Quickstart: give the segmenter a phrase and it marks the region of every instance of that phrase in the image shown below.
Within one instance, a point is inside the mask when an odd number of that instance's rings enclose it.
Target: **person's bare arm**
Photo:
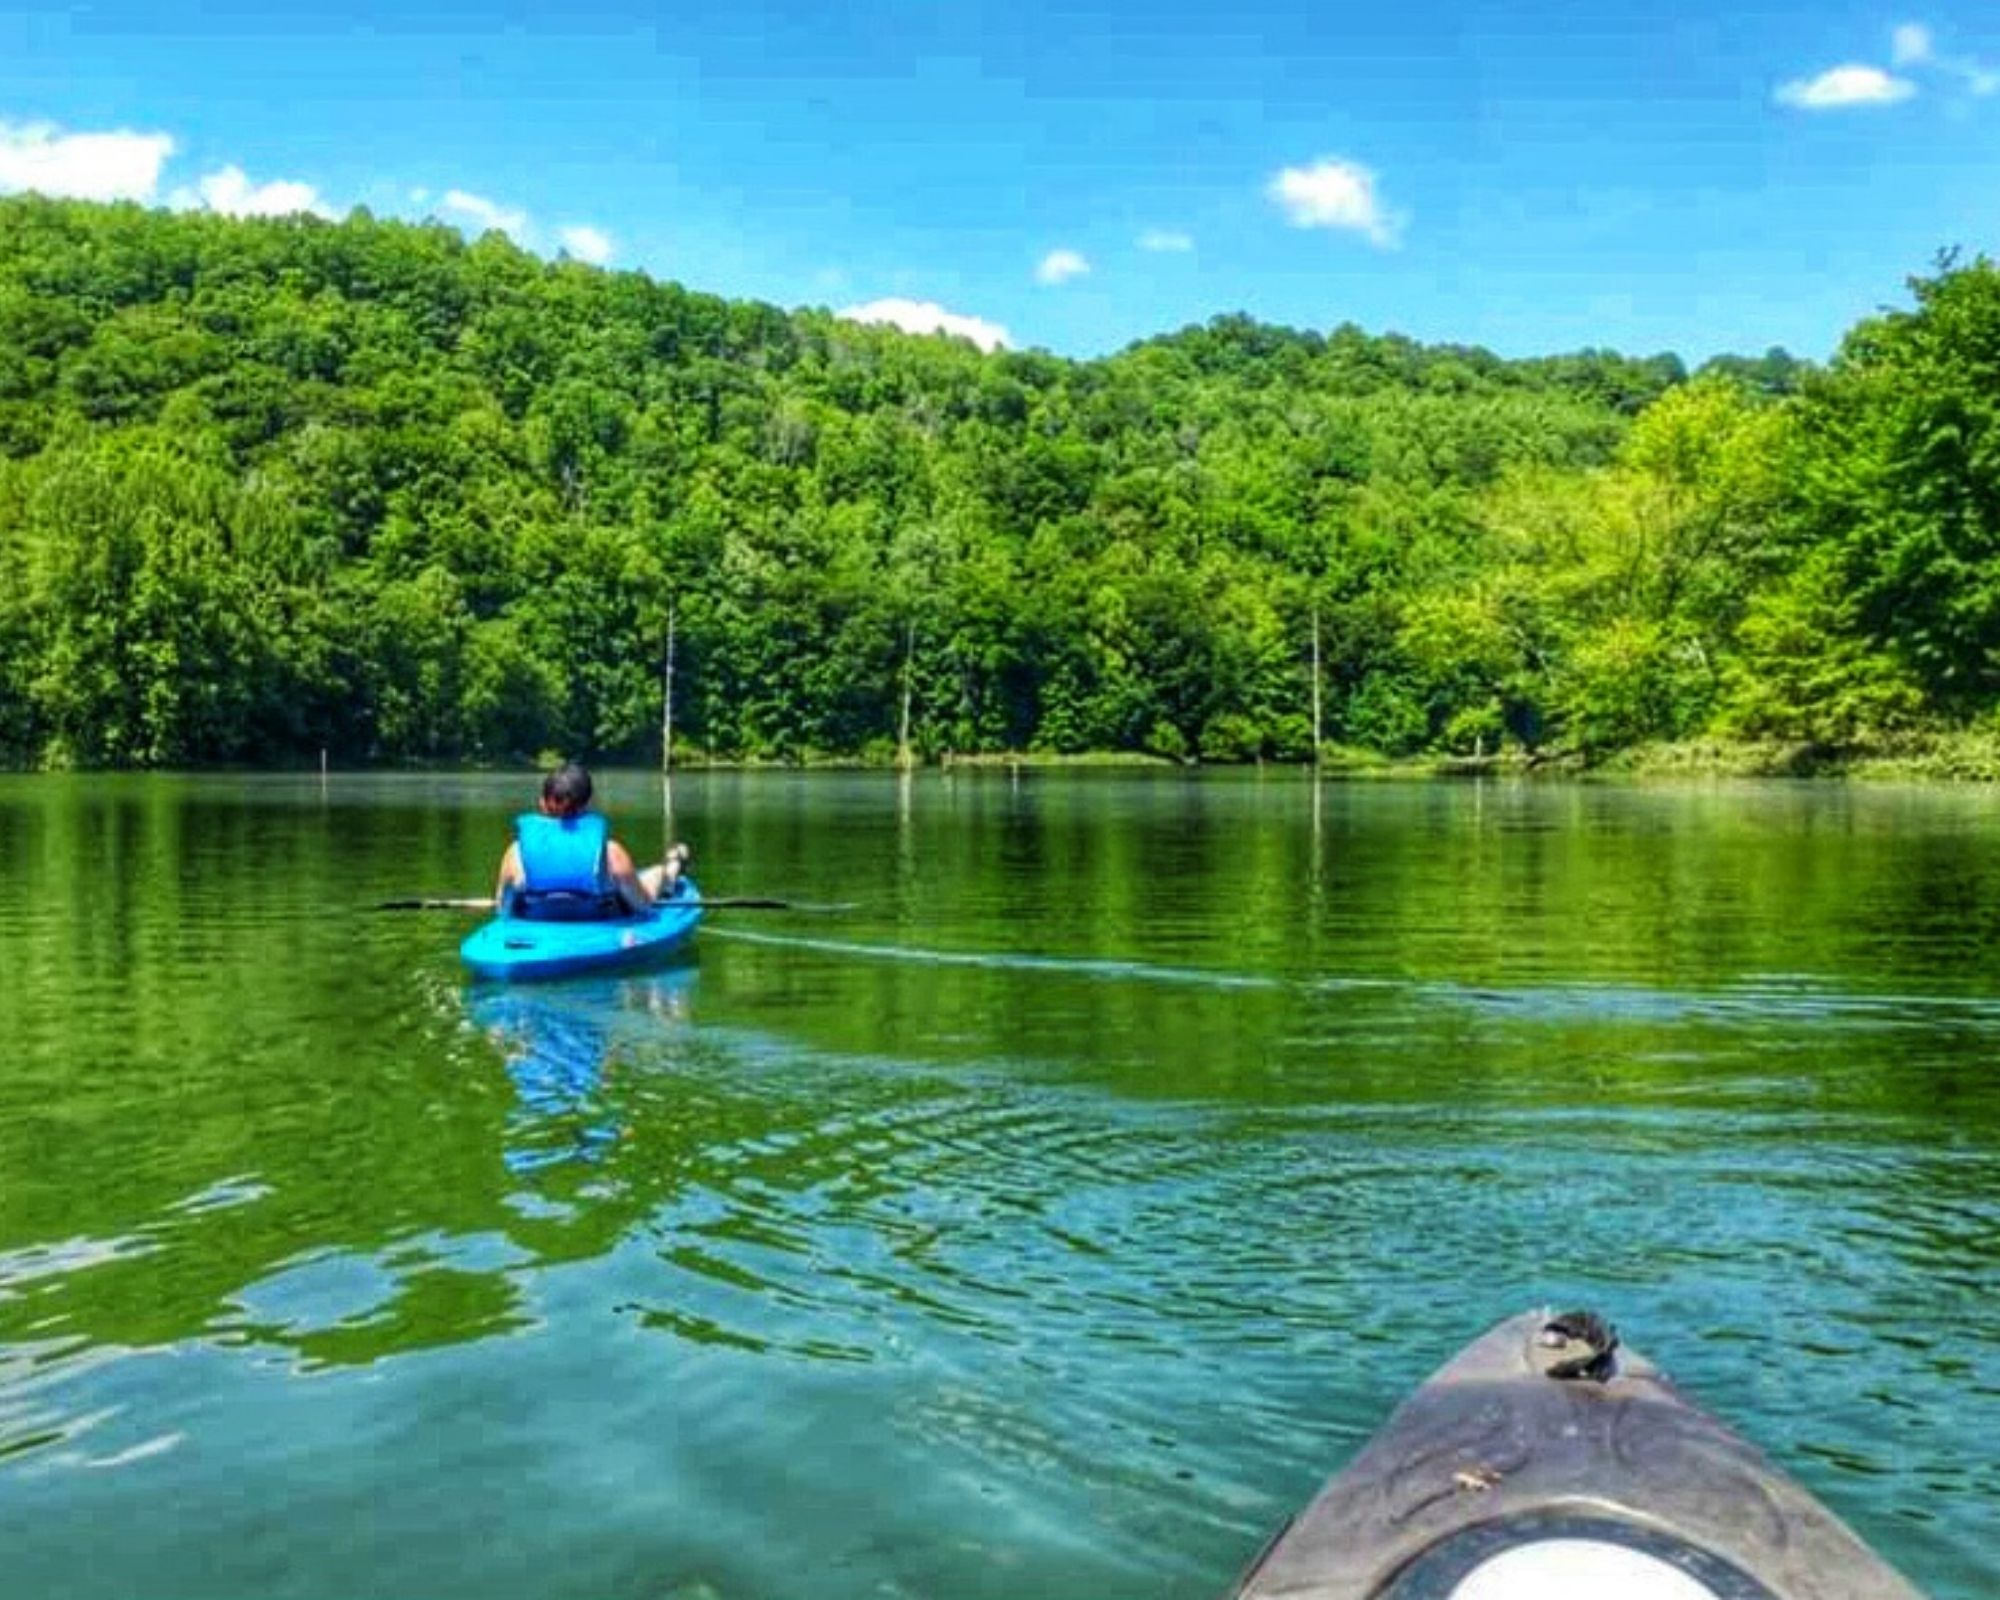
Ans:
[[[606,866],[627,906],[635,912],[645,911],[654,904],[653,895],[639,874],[629,853],[617,840],[610,840],[606,847]]]
[[[494,892],[496,910],[504,905],[507,890],[521,881],[522,874],[519,860],[518,843],[510,843],[502,859]]]

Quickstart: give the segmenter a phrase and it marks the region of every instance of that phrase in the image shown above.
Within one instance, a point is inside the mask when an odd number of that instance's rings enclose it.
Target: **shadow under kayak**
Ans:
[[[1650,1363],[1619,1346],[1615,1332],[1594,1316],[1530,1313],[1505,1321],[1465,1349],[1411,1396],[1355,1459],[1275,1539],[1235,1590],[1237,1600],[1721,1600],[1920,1600],[1918,1592],[1859,1541],[1834,1515],[1744,1441],[1677,1393]]]
[[[659,959],[680,948],[693,933],[702,916],[701,896],[691,881],[684,880],[677,893],[642,915],[591,921],[545,921],[498,915],[478,927],[461,942],[460,955],[475,977],[519,981],[557,978],[630,967]]]

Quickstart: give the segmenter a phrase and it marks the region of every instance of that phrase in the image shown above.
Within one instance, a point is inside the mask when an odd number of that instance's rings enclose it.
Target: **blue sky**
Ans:
[[[1343,322],[1525,355],[1595,345],[1702,356],[1775,344],[1824,357],[1853,320],[1891,302],[1942,246],[2000,250],[2000,7],[1960,0],[1889,10],[1837,1],[1599,0],[1541,9],[1487,0],[1339,6],[1096,0],[830,6],[775,0],[645,6],[617,3],[327,5],[205,0],[198,10],[112,0],[65,9],[0,0],[0,185],[244,211],[309,206],[502,225],[544,253],[560,248],[728,295],[874,312],[914,323],[946,314],[984,337],[1087,356],[1229,310],[1307,328]]]

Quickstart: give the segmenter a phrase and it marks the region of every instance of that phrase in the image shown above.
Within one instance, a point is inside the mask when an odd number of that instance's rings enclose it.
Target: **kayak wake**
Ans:
[[[1640,1021],[1767,1022],[1777,1016],[1801,1023],[1890,1029],[1950,1022],[2000,1029],[2000,1001],[1964,996],[1848,992],[1795,979],[1779,984],[1751,982],[1725,990],[1677,991],[1632,985],[1579,983],[1508,986],[1386,976],[1296,976],[1163,964],[1127,959],[1049,955],[1030,952],[961,950],[769,933],[733,928],[710,930],[705,937],[840,956],[1002,972],[1015,971],[1223,990],[1401,994],[1493,1013],[1554,1018],[1578,1016]]]

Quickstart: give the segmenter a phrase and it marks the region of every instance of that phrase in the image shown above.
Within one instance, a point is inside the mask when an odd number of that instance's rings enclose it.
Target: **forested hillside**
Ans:
[[[1688,376],[1677,361],[1592,353],[1521,362],[1341,328],[1322,337],[1228,317],[1089,362],[1006,352],[696,294],[637,275],[537,260],[504,240],[368,218],[249,220],[18,198],[0,206],[0,758],[31,764],[500,758],[545,750],[656,756],[667,609],[677,615],[677,740],[721,756],[886,755],[897,740],[906,683],[917,752],[1117,749],[1224,760],[1308,755],[1315,616],[1323,662],[1326,738],[1393,754],[1517,747],[1598,754],[1644,739],[1711,733],[1838,741],[1989,719],[2000,696],[2000,272],[1948,264],[1917,288],[1916,309],[1863,323],[1823,374],[1774,355]]]

